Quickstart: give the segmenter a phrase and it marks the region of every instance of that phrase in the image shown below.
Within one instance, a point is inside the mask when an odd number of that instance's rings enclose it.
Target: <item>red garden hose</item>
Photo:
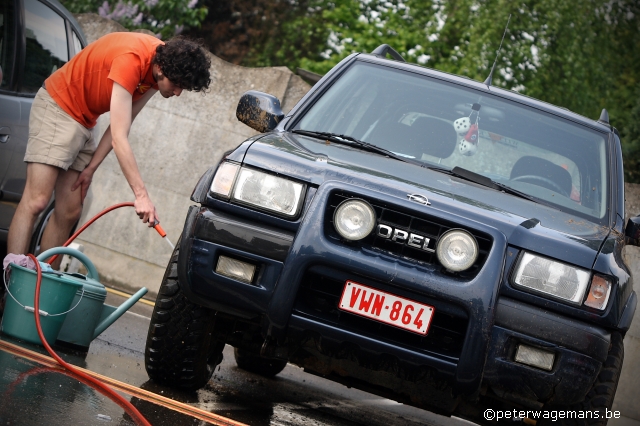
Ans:
[[[139,411],[127,400],[102,382],[76,369],[61,358],[57,354],[50,346],[46,340],[41,328],[39,310],[39,301],[42,272],[39,262],[33,254],[26,255],[33,260],[36,266],[37,276],[36,287],[34,301],[34,313],[37,332],[44,346],[49,354],[61,365],[71,372],[83,379],[82,381],[91,383],[95,387],[108,396],[116,403],[124,408],[128,413],[138,424],[146,426],[152,426]]]
[[[62,247],[66,247],[79,235],[94,222],[105,214],[116,209],[129,206],[134,207],[134,202],[126,202],[113,205],[103,210],[96,215],[92,218],[86,223],[77,231],[64,243]],[[158,222],[153,226],[162,238],[166,237],[166,233]],[[47,263],[51,264],[57,259],[58,255],[57,254],[49,258]]]
[[[124,409],[139,425],[152,426],[139,411],[127,400],[102,382],[76,369],[61,358],[55,353],[46,340],[41,328],[39,310],[40,289],[42,276],[42,272],[38,259],[32,254],[26,255],[33,260],[36,266],[37,276],[34,305],[34,313],[37,332],[44,346],[50,355],[61,365],[74,374],[80,377],[82,382],[89,384],[110,398]],[[135,204],[131,202],[127,202],[114,205],[105,209],[92,218],[67,240],[63,246],[67,246],[82,232],[96,220],[105,214],[120,207],[131,206]],[[158,223],[154,227],[161,236],[165,238],[166,234]],[[50,257],[48,263],[51,264],[56,259],[58,255]]]

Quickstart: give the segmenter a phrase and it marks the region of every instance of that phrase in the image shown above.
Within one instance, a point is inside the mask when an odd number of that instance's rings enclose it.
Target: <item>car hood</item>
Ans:
[[[328,181],[340,181],[378,191],[397,197],[400,204],[413,203],[408,200],[407,194],[420,194],[428,197],[430,205],[422,207],[426,214],[433,209],[469,218],[496,228],[505,235],[510,245],[550,256],[586,268],[591,268],[604,240],[610,232],[609,228],[579,217],[515,196],[432,170],[347,146],[285,132],[268,134],[252,143],[244,158],[244,164],[250,165],[295,178],[319,186]]]

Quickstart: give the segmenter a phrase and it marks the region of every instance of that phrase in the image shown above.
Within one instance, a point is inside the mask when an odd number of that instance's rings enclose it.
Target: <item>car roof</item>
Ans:
[[[416,64],[398,61],[379,57],[380,56],[364,53],[357,54],[356,60],[400,69],[420,74],[458,84],[489,93],[544,111],[548,112],[601,131],[612,132],[612,127],[566,109],[513,91],[493,86],[488,86],[481,82],[465,77],[433,69]]]

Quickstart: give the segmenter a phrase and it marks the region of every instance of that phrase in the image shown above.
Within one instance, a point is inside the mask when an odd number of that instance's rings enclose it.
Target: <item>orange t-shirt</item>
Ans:
[[[88,128],[93,128],[99,116],[110,110],[113,82],[120,84],[132,95],[134,101],[141,97],[148,88],[158,88],[152,74],[152,62],[157,46],[164,43],[155,37],[139,33],[118,32],[106,35],[91,43],[45,81],[46,89],[59,106],[78,122]]]

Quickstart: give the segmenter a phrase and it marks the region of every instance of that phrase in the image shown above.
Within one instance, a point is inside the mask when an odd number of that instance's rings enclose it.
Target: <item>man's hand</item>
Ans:
[[[75,183],[71,186],[71,191],[74,191],[79,188],[81,189],[81,203],[83,204],[90,185],[92,181],[92,179],[95,169],[87,167],[80,173]]]
[[[137,196],[134,202],[134,206],[136,213],[143,222],[150,224],[147,226],[152,227],[159,223],[159,219],[154,205],[151,201],[147,194],[141,196]]]

